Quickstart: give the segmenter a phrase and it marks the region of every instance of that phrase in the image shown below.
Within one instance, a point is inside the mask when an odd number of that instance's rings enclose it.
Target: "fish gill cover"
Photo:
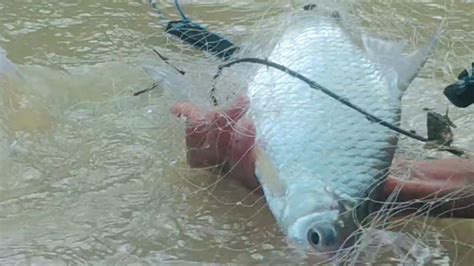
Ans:
[[[64,263],[163,263],[317,264],[322,258],[295,249],[277,225],[262,195],[253,193],[228,177],[229,170],[221,167],[191,168],[187,164],[185,134],[198,134],[207,126],[185,133],[185,124],[170,115],[169,110],[177,101],[191,101],[203,110],[216,110],[231,105],[236,97],[244,92],[260,66],[243,64],[224,70],[212,92],[214,77],[222,61],[165,34],[161,18],[147,6],[99,1],[86,11],[89,4],[71,9],[67,4],[48,7],[32,3],[21,8],[32,13],[30,22],[28,15],[14,16],[0,31],[12,43],[2,43],[13,62],[18,64],[25,81],[15,81],[2,88],[1,117],[1,141],[0,246],[0,264],[25,263],[53,264]],[[457,127],[451,129],[454,135],[453,146],[463,148],[468,154],[474,151],[472,129],[472,109],[455,109],[441,93],[472,60],[472,31],[463,6],[447,3],[367,3],[310,1],[332,16],[337,9],[345,25],[356,38],[361,30],[392,40],[407,39],[409,52],[424,45],[442,18],[446,19],[446,30],[428,62],[402,98],[402,128],[427,137],[427,108],[444,115],[448,106],[450,119]],[[446,264],[469,265],[473,258],[473,224],[470,220],[432,218],[427,216],[446,216],[435,207],[446,201],[469,199],[474,188],[470,186],[435,199],[409,199],[405,203],[384,204],[359,229],[362,234],[352,246],[331,258],[334,263]],[[239,46],[238,56],[268,58],[284,29],[296,23],[292,14],[303,11],[307,1],[179,1],[189,19]],[[408,178],[406,170],[415,167],[411,160],[456,157],[450,153],[424,148],[424,143],[401,136],[391,173],[399,178]],[[62,35],[49,37],[62,41],[53,52],[37,38],[38,45],[21,53],[13,47],[22,47],[23,37],[55,24],[61,19],[50,21],[47,11],[61,13],[74,17],[64,19]],[[163,14],[174,20],[181,20],[172,1],[156,1]],[[75,41],[69,40],[75,25],[88,25]],[[131,97],[132,93],[151,86],[157,87],[139,97]],[[404,196],[402,187],[395,187],[392,197]],[[13,8],[7,4],[0,4],[7,16]],[[152,48],[165,57],[172,67],[157,56]],[[62,54],[64,48],[75,52],[71,55]],[[353,112],[347,123],[361,114]],[[341,108],[341,104],[334,100],[333,109]],[[343,76],[348,73],[341,69],[338,74]],[[112,30],[109,25],[120,25]]]

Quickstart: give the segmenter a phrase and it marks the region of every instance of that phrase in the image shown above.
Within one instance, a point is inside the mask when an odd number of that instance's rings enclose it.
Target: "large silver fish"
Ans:
[[[283,72],[263,66],[259,70],[247,89],[251,104],[248,116],[255,122],[257,132],[256,175],[261,183],[269,206],[280,227],[292,243],[305,250],[315,250],[320,253],[337,251],[347,243],[354,242],[350,238],[370,212],[369,198],[377,196],[379,184],[386,178],[395,151],[398,137],[395,132],[370,121],[364,116],[320,92],[312,89],[306,84]],[[426,47],[409,55],[403,55],[404,45],[364,36],[357,40],[343,25],[339,16],[307,12],[291,18],[288,25],[268,59],[301,73],[376,116],[394,124],[400,124],[400,100],[403,93],[423,65],[437,37]]]

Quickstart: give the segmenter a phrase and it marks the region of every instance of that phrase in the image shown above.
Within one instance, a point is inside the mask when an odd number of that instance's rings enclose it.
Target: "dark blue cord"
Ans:
[[[189,21],[188,17],[186,16],[184,12],[181,8],[180,4],[179,4],[178,0],[175,0],[175,4],[176,8],[178,11],[180,15],[184,21]]]

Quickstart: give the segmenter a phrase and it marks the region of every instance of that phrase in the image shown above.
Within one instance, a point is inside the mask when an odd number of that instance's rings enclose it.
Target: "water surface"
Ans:
[[[270,213],[260,199],[234,183],[202,170],[189,169],[186,164],[183,125],[168,113],[170,105],[177,100],[189,99],[204,105],[210,105],[206,96],[209,83],[217,62],[165,36],[159,16],[147,5],[139,1],[46,1],[40,2],[4,1],[0,5],[0,45],[22,72],[23,78],[2,83],[0,105],[0,264],[46,264],[93,263],[124,264],[128,263],[155,264],[167,262],[250,263],[302,263],[305,259],[287,246]],[[447,20],[447,29],[440,46],[422,73],[405,95],[403,113],[404,125],[425,135],[425,107],[444,112],[448,104],[441,91],[457,74],[474,59],[473,5],[459,1],[435,1],[426,3],[363,3],[352,6],[353,12],[365,27],[384,36],[406,37],[418,44],[430,33],[423,25],[435,26],[441,16]],[[263,22],[303,5],[305,1],[181,1],[189,16],[248,48],[260,43],[273,34]],[[474,223],[466,220],[420,218],[406,220],[434,252],[432,263],[468,265],[474,258]],[[170,77],[167,89],[161,88],[140,97],[131,97],[132,93],[150,85],[152,81],[143,70],[143,65],[165,67],[150,51],[151,46],[158,48],[194,77],[192,89],[180,84],[176,77]],[[474,152],[474,109],[458,110],[451,106],[450,115],[455,125],[455,144]],[[403,139],[400,146],[400,155],[411,158],[448,157],[452,155],[424,150],[421,144]],[[179,19],[170,1],[160,1],[161,11],[172,19]],[[379,260],[394,261],[388,257]]]

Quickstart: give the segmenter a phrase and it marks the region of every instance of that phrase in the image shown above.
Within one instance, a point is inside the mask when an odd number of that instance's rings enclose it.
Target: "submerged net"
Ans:
[[[276,225],[263,197],[226,178],[227,169],[191,169],[185,161],[184,124],[169,113],[169,108],[178,101],[190,101],[204,110],[214,110],[230,104],[235,97],[244,92],[258,65],[239,65],[223,73],[214,92],[218,107],[211,96],[213,77],[222,61],[164,34],[165,19],[181,20],[171,2],[157,1],[155,10],[143,2],[127,6],[103,3],[108,14],[127,14],[131,7],[137,9],[132,17],[147,16],[138,29],[121,25],[101,41],[113,43],[115,50],[83,51],[73,55],[67,60],[59,56],[44,55],[48,68],[21,66],[25,79],[10,86],[15,96],[2,95],[2,143],[2,191],[0,198],[3,236],[0,242],[0,261],[7,263],[19,259],[48,263],[62,261],[128,262],[155,263],[161,262],[268,263],[290,264],[322,262],[310,254],[303,254],[289,245]],[[441,93],[472,60],[474,35],[462,5],[445,2],[408,4],[313,1],[330,11],[343,5],[348,12],[340,11],[353,31],[365,30],[389,39],[406,39],[413,48],[424,44],[443,17],[446,21],[446,30],[437,49],[403,98],[401,127],[426,137],[426,107],[443,114],[449,103]],[[468,265],[473,257],[473,223],[467,220],[428,218],[427,213],[445,199],[473,197],[468,188],[465,193],[454,193],[435,200],[419,200],[417,204],[425,203],[422,207],[400,218],[394,214],[412,208],[412,202],[385,205],[360,229],[363,233],[353,248],[336,254],[335,261],[351,264],[368,262],[402,264],[430,263]],[[180,1],[187,17],[239,45],[238,55],[266,58],[277,41],[281,30],[291,24],[290,13],[301,11],[305,1]],[[456,126],[453,144],[474,153],[471,109],[450,108],[449,115]],[[450,153],[423,149],[423,143],[401,136],[396,157],[411,160],[454,157]],[[158,88],[137,97],[131,97],[133,93],[149,86],[154,80]],[[168,58],[168,62],[186,74],[181,74],[151,51],[151,46]],[[24,218],[28,225],[25,235],[15,223]],[[34,25],[24,23],[27,33],[45,25],[38,22]],[[89,62],[120,61],[90,66],[77,66]],[[24,64],[38,64],[39,59],[25,57]],[[17,106],[11,105],[11,99],[20,99]],[[78,9],[77,21],[85,14]],[[69,43],[72,50],[81,46]],[[66,20],[71,26],[75,20]]]

